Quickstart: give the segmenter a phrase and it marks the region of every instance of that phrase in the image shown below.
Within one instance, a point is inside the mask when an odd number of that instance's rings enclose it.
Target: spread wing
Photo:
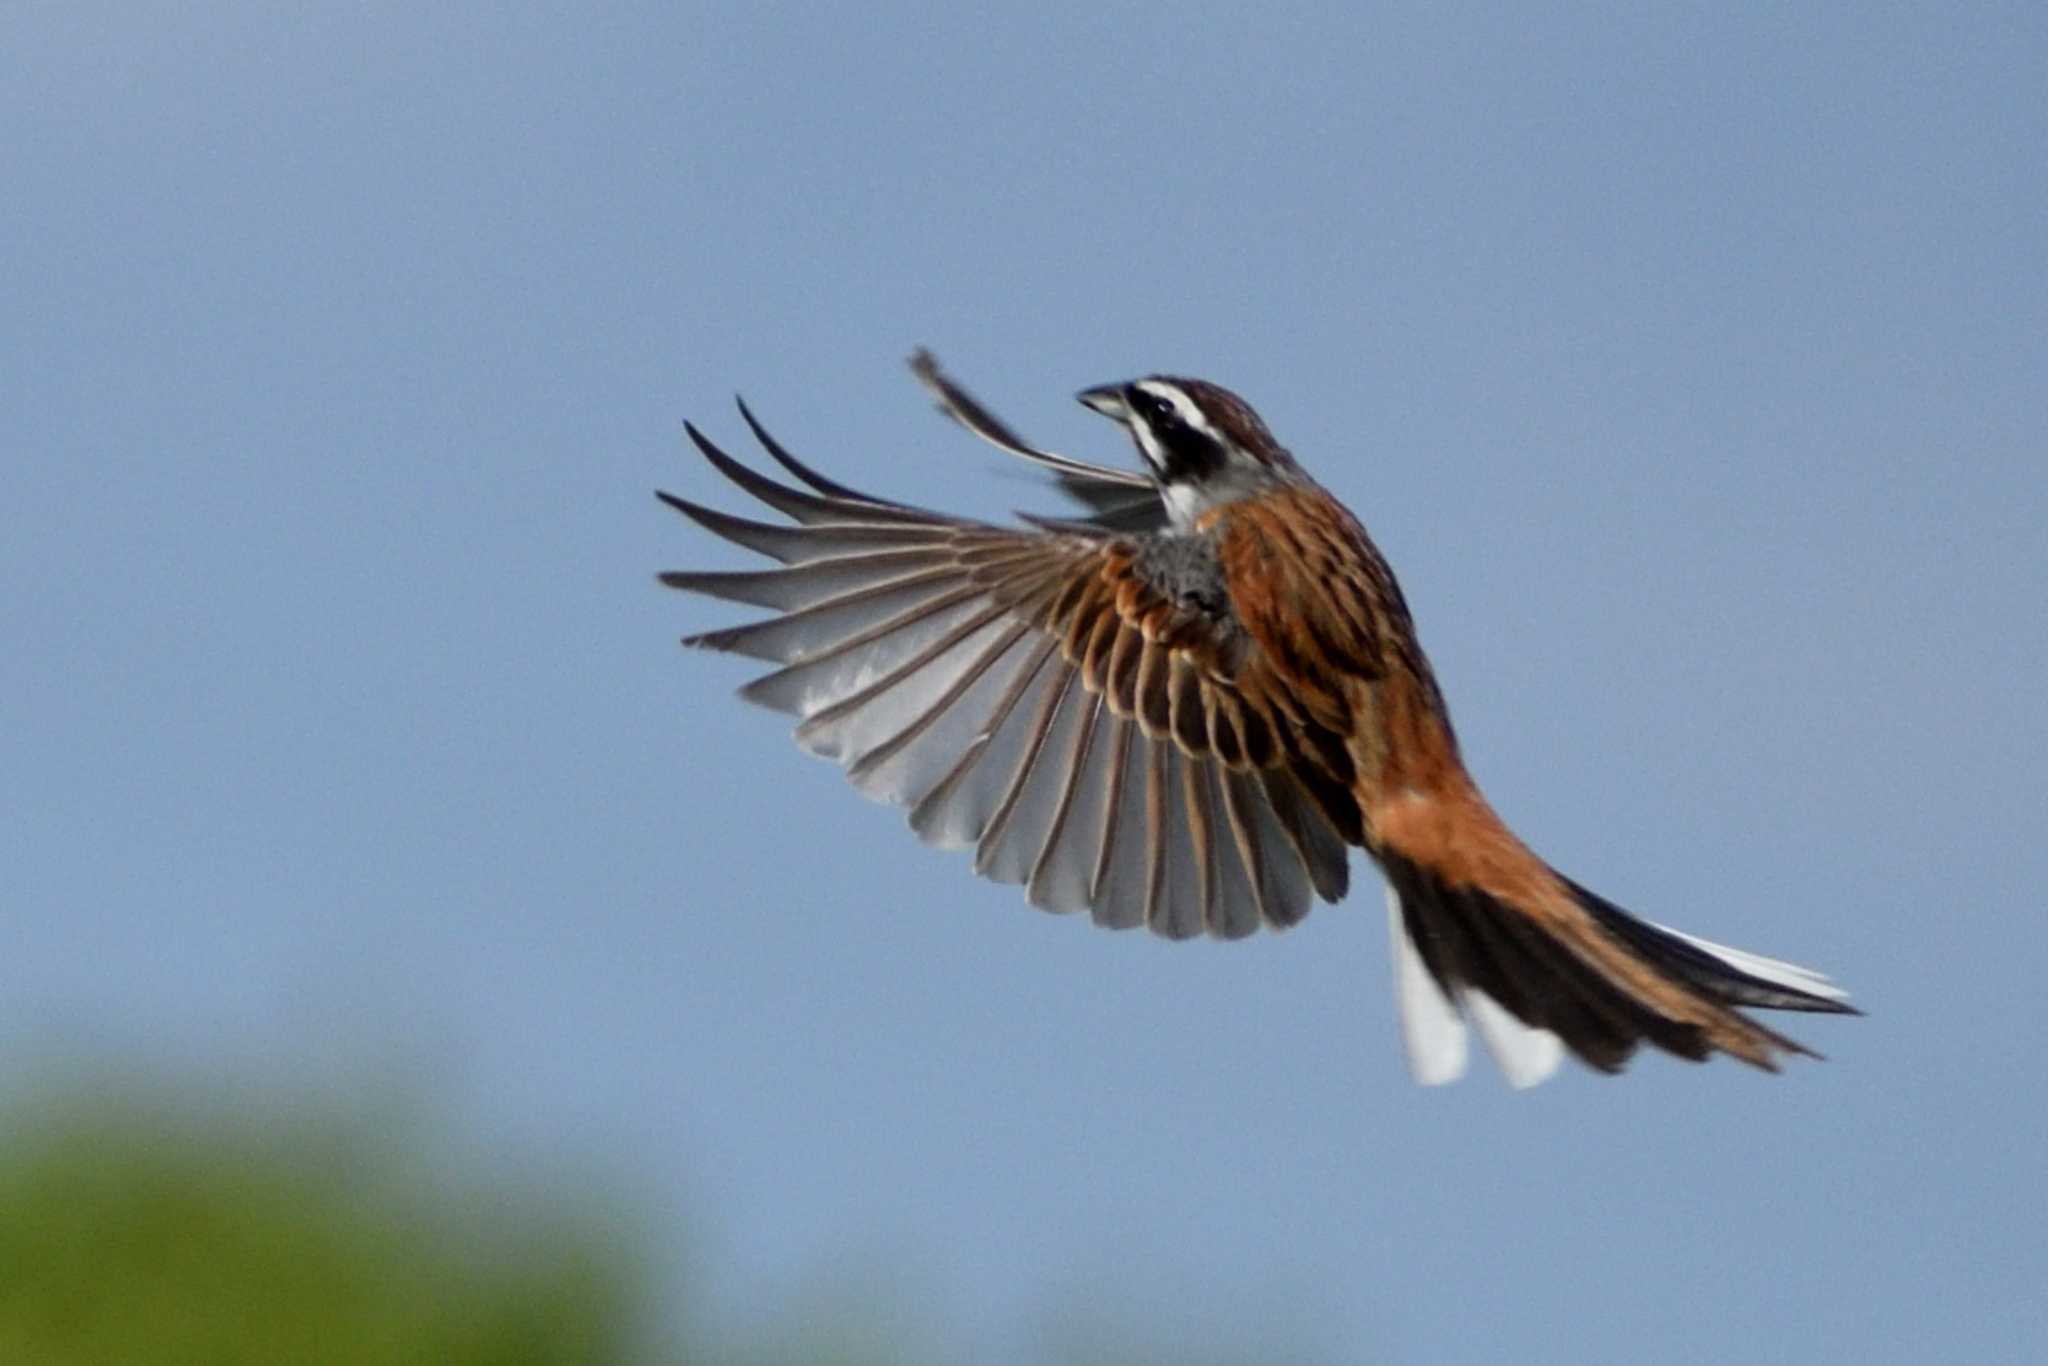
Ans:
[[[1333,902],[1347,890],[1347,844],[1324,804],[1333,784],[1272,704],[1259,666],[1227,615],[1178,600],[1141,571],[1147,535],[1067,522],[1027,531],[948,517],[860,493],[811,471],[746,417],[770,455],[808,487],[789,487],[738,463],[691,427],[691,438],[719,472],[790,521],[778,524],[738,518],[664,493],[660,498],[711,532],[779,563],[760,571],[663,573],[665,585],[775,610],[767,620],[687,638],[685,643],[763,659],[778,667],[741,690],[746,699],[799,717],[794,737],[806,751],[838,762],[865,795],[908,807],[911,828],[931,845],[973,849],[978,874],[1025,886],[1030,903],[1053,911],[1089,910],[1097,923],[1120,928],[1145,925],[1168,937],[1235,937],[1300,921],[1316,895]]]
[[[908,360],[913,373],[933,395],[940,411],[986,442],[1052,473],[1058,489],[1087,507],[1089,514],[1079,520],[1080,526],[1091,529],[1131,532],[1155,532],[1167,527],[1168,517],[1150,477],[1075,459],[1033,447],[945,374],[929,350],[919,349]]]

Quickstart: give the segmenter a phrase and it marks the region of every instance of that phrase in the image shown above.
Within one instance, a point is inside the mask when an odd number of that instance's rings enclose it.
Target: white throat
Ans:
[[[1203,516],[1216,509],[1255,495],[1270,486],[1271,481],[1259,472],[1250,469],[1231,467],[1202,480],[1167,483],[1160,486],[1160,495],[1175,530],[1192,531]]]

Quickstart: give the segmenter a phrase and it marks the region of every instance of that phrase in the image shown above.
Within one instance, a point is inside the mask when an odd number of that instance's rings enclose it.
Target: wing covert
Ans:
[[[1023,530],[950,517],[861,494],[814,473],[745,416],[772,456],[808,487],[788,487],[732,459],[692,426],[688,434],[715,468],[790,524],[736,518],[664,493],[662,499],[711,532],[779,563],[763,570],[663,573],[665,585],[774,610],[765,620],[688,637],[686,644],[746,655],[778,666],[741,689],[744,698],[798,717],[794,738],[807,751],[839,763],[863,794],[909,808],[910,827],[928,844],[973,850],[977,874],[1023,886],[1030,903],[1055,912],[1087,910],[1098,924],[1122,929],[1142,924],[1167,937],[1235,937],[1300,921],[1316,896],[1335,901],[1348,887],[1347,847],[1320,794],[1332,787],[1311,746],[1294,738],[1251,641],[1213,607],[1180,600],[1144,572],[1148,534],[1074,523]]]

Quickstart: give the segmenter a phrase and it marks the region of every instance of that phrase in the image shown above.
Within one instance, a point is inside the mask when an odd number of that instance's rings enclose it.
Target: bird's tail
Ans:
[[[1738,1007],[1858,1014],[1843,991],[1818,972],[1686,935],[1634,916],[1568,878],[1551,872],[1543,885],[1510,893],[1456,883],[1383,847],[1377,852],[1388,880],[1397,997],[1411,1071],[1427,1085],[1450,1081],[1464,1071],[1466,1022],[1475,1027],[1513,1085],[1526,1086],[1547,1078],[1567,1049],[1600,1072],[1618,1072],[1642,1041],[1694,1061],[1721,1051],[1771,1071],[1780,1055],[1812,1051],[1741,1013]]]
[[[1654,964],[1698,990],[1730,1005],[1799,1011],[1858,1014],[1856,1008],[1847,1004],[1848,993],[1816,970],[1705,940],[1634,916],[1567,877],[1562,879],[1575,898],[1605,929]]]

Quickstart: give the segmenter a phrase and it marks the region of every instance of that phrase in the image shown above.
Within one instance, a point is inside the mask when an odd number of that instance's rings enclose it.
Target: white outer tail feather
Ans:
[[[1508,1083],[1516,1089],[1526,1089],[1547,1080],[1557,1069],[1566,1051],[1559,1035],[1525,1024],[1485,994],[1470,990],[1460,993],[1467,1012]]]
[[[1456,1081],[1466,1070],[1468,1052],[1466,1032],[1456,1007],[1435,982],[1407,931],[1399,896],[1390,884],[1386,889],[1398,1015],[1408,1068],[1418,1084],[1433,1086]]]
[[[1519,1090],[1539,1084],[1556,1072],[1564,1054],[1563,1042],[1555,1033],[1526,1025],[1485,994],[1468,988],[1457,989],[1455,1001],[1438,986],[1408,933],[1399,895],[1390,884],[1386,889],[1398,1014],[1408,1068],[1418,1084],[1436,1086],[1458,1080],[1466,1070],[1469,1053],[1467,1016],[1510,1085]]]
[[[1459,1079],[1468,1067],[1467,1016],[1510,1085],[1518,1090],[1537,1085],[1554,1074],[1566,1053],[1561,1039],[1553,1032],[1529,1026],[1482,992],[1467,988],[1456,989],[1455,1000],[1438,986],[1408,932],[1400,896],[1390,884],[1386,888],[1396,1003],[1407,1066],[1417,1084],[1437,1087]],[[1655,926],[1753,978],[1831,1000],[1847,1000],[1848,994],[1819,971],[1712,942],[1660,924]]]
[[[1806,967],[1712,942],[1655,922],[1648,922],[1739,971],[1774,985],[1836,1001],[1848,1000],[1849,993],[1836,985],[1824,974]]]

